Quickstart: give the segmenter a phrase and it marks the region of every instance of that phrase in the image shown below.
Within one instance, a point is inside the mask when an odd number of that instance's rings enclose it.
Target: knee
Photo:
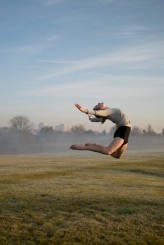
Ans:
[[[118,155],[115,156],[116,159],[120,159],[122,157]]]
[[[105,149],[106,155],[112,155],[113,154],[111,150],[107,148]]]
[[[119,155],[117,151],[113,151],[113,149],[106,147],[104,149],[104,153],[107,155],[113,156],[115,158],[120,159],[121,158],[120,153]]]
[[[117,152],[113,152],[115,153],[109,154],[116,159],[120,159],[121,157]]]
[[[107,155],[117,156],[118,154],[117,153],[117,149],[116,151],[114,147],[105,147],[104,149]]]

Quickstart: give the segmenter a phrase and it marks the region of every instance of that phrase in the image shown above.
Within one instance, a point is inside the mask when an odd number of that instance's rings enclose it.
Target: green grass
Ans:
[[[126,156],[121,160],[116,160],[107,156],[95,154],[85,155],[68,157],[52,156],[0,156],[0,245],[22,245],[26,244],[31,245],[38,244],[47,245],[52,244],[73,245],[77,244],[92,245],[111,245],[122,245],[126,244],[151,245],[164,244],[164,223],[162,223],[164,211],[163,204],[163,195],[164,185],[163,178],[164,154],[138,155],[132,155]]]

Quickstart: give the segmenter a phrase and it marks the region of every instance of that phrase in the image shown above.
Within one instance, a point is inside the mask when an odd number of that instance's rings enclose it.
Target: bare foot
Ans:
[[[74,150],[84,150],[85,149],[85,145],[71,145],[70,148]]]
[[[86,143],[85,146],[91,146],[96,145],[96,143]]]

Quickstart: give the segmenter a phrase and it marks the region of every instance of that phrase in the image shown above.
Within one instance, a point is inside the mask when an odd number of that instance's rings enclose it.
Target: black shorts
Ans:
[[[121,126],[115,131],[114,135],[114,139],[115,137],[119,137],[123,139],[124,141],[123,145],[128,143],[128,139],[130,134],[131,128],[132,127],[125,126]]]

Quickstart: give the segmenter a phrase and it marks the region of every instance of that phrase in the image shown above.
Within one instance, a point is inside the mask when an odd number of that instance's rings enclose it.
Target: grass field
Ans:
[[[110,157],[96,154],[83,155],[76,156],[0,156],[0,244],[3,245],[22,245],[26,244],[30,245],[37,244],[47,245],[51,244],[73,245],[78,244],[91,245],[95,244],[99,245],[136,244],[141,245],[150,244],[155,245],[159,244],[164,245],[164,223],[162,223],[164,216],[163,196],[164,185],[163,178],[164,154],[138,155],[127,155],[121,160],[116,160]]]

